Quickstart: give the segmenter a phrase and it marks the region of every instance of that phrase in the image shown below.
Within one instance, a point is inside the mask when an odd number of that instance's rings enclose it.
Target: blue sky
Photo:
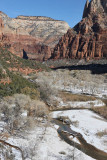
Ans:
[[[0,11],[2,11],[8,15],[10,17],[16,18],[18,15],[38,16],[47,16],[55,19],[67,21],[66,22],[72,27],[81,20],[83,12],[84,7],[86,0],[1,0],[0,5]]]

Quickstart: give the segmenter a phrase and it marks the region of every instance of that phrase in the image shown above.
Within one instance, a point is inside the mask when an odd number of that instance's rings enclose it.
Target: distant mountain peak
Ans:
[[[83,18],[87,16],[88,12],[89,2],[89,0],[87,0],[85,5],[83,14]]]
[[[71,58],[71,59],[75,58],[79,58],[80,59],[85,58],[89,59],[94,58],[98,59],[102,58],[107,57],[107,0],[91,0],[89,3],[89,0],[86,0],[86,1],[83,14],[83,19],[72,29],[68,30],[68,31],[61,39],[54,49],[52,56],[53,59],[67,58]]]
[[[83,14],[83,18],[87,17],[88,15],[97,14],[105,13],[106,15],[107,11],[107,0],[91,0],[89,3],[89,0],[86,0],[86,4],[85,5]]]

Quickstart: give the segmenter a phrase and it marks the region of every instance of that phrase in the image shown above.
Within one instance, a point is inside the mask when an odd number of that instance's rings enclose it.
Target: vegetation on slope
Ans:
[[[38,62],[34,61],[26,60],[16,56],[17,55],[14,55],[10,52],[5,49],[1,48],[0,49],[0,96],[1,98],[5,96],[10,96],[16,93],[20,93],[27,94],[31,96],[31,98],[35,99],[39,98],[40,95],[38,90],[36,84],[32,83],[23,77],[20,71],[14,72],[12,71],[14,70],[9,70],[10,66],[12,68],[27,68],[27,67],[31,69],[35,70],[39,69],[48,71],[50,69],[44,65]]]
[[[40,62],[38,62],[31,60],[28,59],[28,60],[23,59],[19,57],[18,57],[10,52],[6,49],[0,48],[0,62],[4,67],[5,65],[5,68],[13,67],[11,68],[15,67],[16,69],[17,67],[24,68],[28,67],[32,69],[36,69],[35,70],[39,69],[47,71],[49,71],[49,68],[45,65]]]

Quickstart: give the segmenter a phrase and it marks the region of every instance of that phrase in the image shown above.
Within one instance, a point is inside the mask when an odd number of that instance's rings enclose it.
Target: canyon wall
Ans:
[[[69,29],[67,33],[61,38],[59,42],[55,47],[51,58],[55,59],[64,58],[80,58],[78,59],[84,58],[88,59],[93,58],[99,59],[102,58],[107,57],[107,0],[91,0],[90,2],[87,0],[85,6],[83,14],[83,18],[73,29]]]
[[[0,46],[4,47],[11,51],[13,53],[21,57],[23,57],[23,51],[27,54],[28,58],[38,60],[42,60],[40,61],[51,59],[60,59],[62,58],[73,59],[77,58],[80,59],[84,58],[89,59],[93,58],[98,59],[107,57],[107,0],[91,0],[89,3],[89,0],[86,0],[86,2],[83,13],[83,17],[81,21],[73,28],[71,29],[67,23],[63,21],[55,20],[51,18],[47,17],[39,16],[19,16],[16,18],[11,18],[2,12],[0,12]]]
[[[17,55],[22,57],[23,55],[23,50],[25,51],[30,59],[43,60],[45,60],[51,57],[51,51],[55,46],[58,42],[61,37],[65,34],[70,27],[69,26],[66,22],[62,21],[55,20],[51,18],[47,17],[37,16],[19,16],[16,18],[11,18],[2,12],[0,12],[0,45],[7,48],[13,53]]]

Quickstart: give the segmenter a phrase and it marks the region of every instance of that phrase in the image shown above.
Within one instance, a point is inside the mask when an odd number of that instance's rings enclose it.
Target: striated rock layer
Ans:
[[[23,50],[26,52],[29,58],[39,60],[45,60],[51,57],[51,51],[55,46],[58,42],[61,37],[65,34],[70,27],[69,26],[66,22],[62,21],[55,20],[51,18],[46,17],[42,17],[38,16],[39,17],[23,16],[19,16],[16,18],[10,18],[5,14],[2,12],[0,12],[0,45],[7,48],[13,53],[22,57],[23,55]]]
[[[90,2],[87,0],[85,6],[83,14],[83,18],[73,29],[69,29],[67,33],[61,38],[59,42],[55,47],[52,53],[52,57],[50,57],[54,59],[63,58],[87,58],[85,59],[95,58],[99,59],[100,58],[107,57],[107,0],[91,0]]]

